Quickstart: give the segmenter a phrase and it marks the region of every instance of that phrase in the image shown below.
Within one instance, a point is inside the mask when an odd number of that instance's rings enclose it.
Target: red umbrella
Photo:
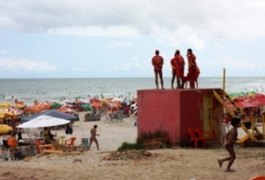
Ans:
[[[260,106],[264,106],[265,104],[265,95],[263,94],[256,94],[253,98]]]

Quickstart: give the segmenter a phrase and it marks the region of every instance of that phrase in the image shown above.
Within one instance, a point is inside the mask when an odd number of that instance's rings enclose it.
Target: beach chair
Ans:
[[[205,139],[201,130],[199,129],[201,128],[189,128],[188,127],[187,132],[189,136],[189,145],[192,146],[192,143],[196,149],[198,147],[198,143],[200,143],[201,141],[203,147],[206,141],[206,137]]]
[[[39,146],[44,144],[44,141],[42,139],[38,139],[33,143],[35,144],[36,152],[36,153],[40,153],[40,147]]]

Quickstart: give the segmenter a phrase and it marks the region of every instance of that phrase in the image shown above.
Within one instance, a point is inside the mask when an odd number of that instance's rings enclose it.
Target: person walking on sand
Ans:
[[[90,143],[88,147],[88,149],[89,151],[92,143],[93,142],[95,142],[97,147],[97,150],[99,150],[99,144],[97,139],[96,136],[100,136],[101,135],[97,134],[96,129],[97,131],[97,125],[93,125],[95,126],[91,129],[90,133],[91,133],[90,139]]]
[[[159,88],[158,81],[158,77],[159,75],[161,86],[161,88],[164,89],[163,80],[163,76],[162,69],[164,61],[162,56],[159,55],[160,51],[159,53],[159,50],[156,50],[155,52],[155,56],[153,56],[152,60],[152,64],[154,68],[155,80],[156,86],[158,90]]]
[[[233,117],[231,120],[231,125],[234,127],[226,134],[226,138],[225,147],[228,152],[230,156],[223,159],[219,159],[217,160],[220,168],[222,167],[223,162],[228,161],[229,161],[226,169],[225,172],[234,172],[234,171],[231,167],[233,163],[236,158],[236,155],[234,149],[234,145],[237,139],[238,132],[237,131],[237,130],[240,126],[240,118],[236,117]]]

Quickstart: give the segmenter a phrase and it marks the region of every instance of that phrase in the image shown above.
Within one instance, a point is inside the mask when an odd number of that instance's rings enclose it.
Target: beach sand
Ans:
[[[0,161],[0,180],[5,179],[41,179],[106,179],[110,180],[139,179],[143,179],[147,180],[152,179],[157,180],[164,179],[197,180],[208,179],[229,180],[247,180],[252,177],[258,175],[265,175],[265,153],[264,148],[246,148],[236,147],[237,158],[232,167],[237,172],[229,173],[224,172],[227,163],[223,163],[224,168],[219,168],[217,161],[218,158],[223,158],[227,156],[227,152],[222,148],[204,149],[182,148],[177,147],[169,149],[150,150],[151,155],[136,159],[112,160],[103,160],[110,156],[110,151],[114,151],[124,142],[135,142],[137,135],[137,129],[134,125],[134,120],[130,119],[125,119],[122,121],[107,121],[85,122],[82,121],[83,114],[81,114],[81,121],[74,124],[74,131],[72,135],[78,137],[77,145],[83,137],[89,137],[89,132],[95,123],[98,125],[98,132],[100,135],[98,139],[100,146],[100,151],[97,151],[94,143],[90,151],[86,151],[80,155],[68,155],[62,156],[54,155],[36,156],[25,160],[17,161]],[[65,134],[63,130],[57,132],[57,136]]]

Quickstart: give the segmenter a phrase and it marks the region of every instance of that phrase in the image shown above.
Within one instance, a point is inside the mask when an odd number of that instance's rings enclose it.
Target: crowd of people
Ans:
[[[185,66],[185,62],[183,57],[180,52],[180,50],[176,50],[174,56],[170,61],[172,71],[171,88],[174,88],[175,78],[176,80],[177,88],[182,88],[189,83],[189,87],[193,89],[196,86],[198,89],[198,84],[197,80],[199,76],[200,72],[196,62],[196,57],[191,48],[187,50],[188,71],[188,72],[186,76],[184,74]],[[164,63],[164,58],[160,55],[160,51],[156,49],[155,54],[152,58],[152,63],[154,70],[156,88],[159,89],[159,81],[160,79],[160,83],[161,89],[164,89],[163,75],[163,71],[162,71]]]

